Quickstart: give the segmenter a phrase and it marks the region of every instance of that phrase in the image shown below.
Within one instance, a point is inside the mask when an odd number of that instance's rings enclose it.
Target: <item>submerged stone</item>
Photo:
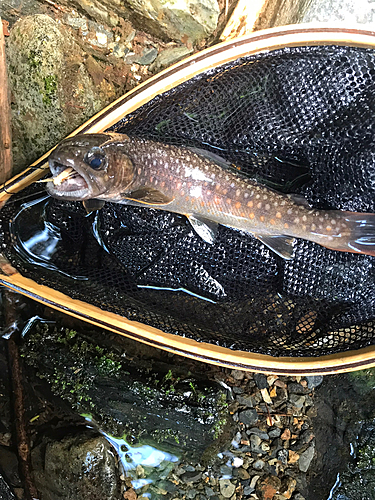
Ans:
[[[100,500],[117,500],[120,496],[120,483],[117,462],[110,445],[104,437],[90,430],[82,430],[79,434],[65,436],[60,439],[55,439],[44,437],[41,443],[35,447],[32,453],[32,458],[35,481],[38,490],[43,492],[43,500],[59,500],[63,499],[78,500],[93,498]]]

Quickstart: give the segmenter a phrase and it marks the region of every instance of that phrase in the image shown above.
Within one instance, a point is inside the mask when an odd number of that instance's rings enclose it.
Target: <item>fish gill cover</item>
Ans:
[[[87,215],[80,202],[65,202],[40,196],[40,185],[18,195],[0,212],[3,252],[16,268],[27,277],[89,303],[167,332],[231,348],[280,356],[315,356],[359,348],[374,343],[375,293],[374,257],[334,251],[305,240],[296,240],[293,258],[286,262],[249,234],[220,226],[214,244],[204,243],[182,216],[157,210],[107,203],[100,211]],[[338,46],[292,47],[246,57],[204,73],[155,98],[116,124],[111,130],[177,145],[186,145],[210,150],[232,162],[244,173],[280,191],[301,194],[312,207],[375,213],[375,54],[372,50]]]

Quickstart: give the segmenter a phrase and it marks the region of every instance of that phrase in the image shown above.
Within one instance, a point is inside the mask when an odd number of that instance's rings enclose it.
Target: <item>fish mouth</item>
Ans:
[[[72,200],[89,198],[90,196],[89,180],[75,169],[56,161],[50,161],[49,166],[53,177],[47,184],[47,189],[50,194],[54,196]],[[57,182],[57,180],[62,173],[68,169],[72,170],[61,182]]]

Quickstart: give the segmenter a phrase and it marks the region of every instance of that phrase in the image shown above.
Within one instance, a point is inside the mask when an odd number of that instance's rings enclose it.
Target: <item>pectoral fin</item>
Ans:
[[[195,215],[187,215],[189,221],[193,228],[200,237],[206,242],[213,245],[218,228],[218,224],[208,219],[202,218]]]
[[[129,193],[121,193],[122,199],[126,199],[147,205],[165,205],[170,204],[173,200],[173,198],[167,196],[160,191],[154,188],[145,186]]]
[[[255,236],[264,244],[274,252],[278,255],[286,260],[290,260],[292,258],[293,250],[293,246],[294,238],[284,235],[260,235],[256,234]]]
[[[105,201],[104,200],[94,199],[87,199],[82,202],[85,209],[88,214],[89,214],[94,211],[99,210],[105,205]]]

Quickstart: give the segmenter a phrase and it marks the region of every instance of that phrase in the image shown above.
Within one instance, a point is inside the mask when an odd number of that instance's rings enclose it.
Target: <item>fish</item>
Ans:
[[[213,244],[219,225],[250,233],[283,259],[290,260],[293,256],[295,237],[311,241],[332,250],[375,256],[375,214],[332,210],[325,211],[311,207],[299,197],[278,192],[242,174],[233,168],[228,161],[208,151],[181,146],[170,145],[144,138],[132,137],[117,133],[98,133],[94,134],[80,134],[66,139],[59,144],[49,156],[49,167],[53,177],[45,179],[48,193],[57,199],[83,201],[88,211],[98,209],[106,202],[112,202],[164,210],[185,215],[198,235],[206,242]]]

